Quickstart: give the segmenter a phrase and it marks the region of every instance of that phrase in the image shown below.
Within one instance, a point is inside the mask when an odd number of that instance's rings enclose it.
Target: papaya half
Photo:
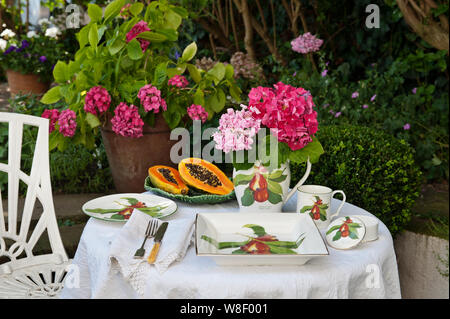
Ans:
[[[211,194],[224,195],[229,194],[234,189],[234,185],[230,179],[215,165],[205,160],[197,158],[186,158],[179,162],[178,169],[179,173],[183,181],[188,185]]]
[[[148,169],[149,177],[153,185],[167,192],[174,194],[180,194],[187,195],[189,190],[186,184],[182,180],[178,171],[172,167],[160,165],[156,165],[151,167]]]

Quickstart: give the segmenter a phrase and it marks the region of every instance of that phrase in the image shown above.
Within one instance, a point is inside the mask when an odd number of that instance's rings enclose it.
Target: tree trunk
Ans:
[[[256,61],[256,56],[255,51],[253,45],[253,31],[251,19],[252,17],[250,14],[248,6],[247,0],[234,0],[234,2],[238,10],[241,14],[243,19],[245,31],[244,42],[247,53],[250,58],[254,61]]]

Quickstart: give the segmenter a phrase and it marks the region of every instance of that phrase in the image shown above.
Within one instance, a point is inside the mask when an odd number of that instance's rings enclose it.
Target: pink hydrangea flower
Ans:
[[[128,106],[125,102],[121,102],[114,111],[115,115],[111,120],[112,126],[113,131],[117,134],[126,137],[131,137],[135,138],[142,137],[144,123],[139,115],[138,111],[138,107],[132,105]]]
[[[363,110],[364,109],[367,109],[369,106],[366,104],[362,105]]]
[[[302,148],[312,141],[312,137],[318,130],[317,112],[313,110],[314,104],[310,92],[302,88],[296,88],[280,82],[274,85],[275,89],[263,87],[252,88],[249,94],[249,109],[255,119],[261,120],[261,124],[271,129],[271,132],[277,137],[279,142],[284,142],[293,150],[297,150]]]
[[[169,79],[168,84],[168,85],[175,86],[180,88],[184,88],[185,87],[189,84],[187,80],[184,76],[180,75],[176,75]]]
[[[67,109],[61,112],[58,119],[59,128],[59,132],[66,137],[71,137],[75,135],[77,125],[76,118],[76,114],[73,110]]]
[[[302,35],[291,41],[292,50],[299,53],[306,54],[311,52],[315,52],[319,50],[321,45],[323,44],[323,40],[317,38],[309,32]]]
[[[403,127],[404,130],[409,130],[410,128],[410,124],[408,123],[406,123]]]
[[[321,76],[324,77],[327,75],[328,70],[326,69],[325,69],[321,72]]]
[[[377,95],[375,94],[371,97],[370,101],[373,102],[376,98]]]
[[[358,97],[359,96],[359,92],[355,91],[356,92],[353,92],[351,97],[354,99]]]
[[[159,109],[161,106],[164,111],[168,110],[167,109],[167,105],[164,99],[161,98],[161,91],[156,88],[150,84],[147,84],[139,90],[138,97],[140,99],[141,103],[144,108],[146,112],[153,111],[155,113],[159,113]]]
[[[57,109],[47,109],[42,113],[41,117],[49,119],[49,133],[53,132],[55,128],[55,125],[58,120],[60,113]]]
[[[87,93],[85,99],[84,111],[97,115],[97,109],[100,114],[105,112],[109,109],[111,101],[111,97],[106,89],[100,86],[96,86],[91,88]]]
[[[200,105],[198,105],[192,104],[191,106],[187,108],[187,112],[189,116],[192,120],[201,120],[203,124],[207,119],[208,117],[208,112]]]
[[[254,118],[251,111],[248,111],[246,105],[240,105],[243,107],[239,112],[231,108],[227,109],[227,113],[222,115],[219,121],[218,131],[212,135],[215,142],[216,143],[215,148],[221,150],[226,153],[233,151],[250,150],[254,141],[253,137],[256,135],[260,128],[260,121]]]
[[[151,31],[147,24],[147,22],[141,20],[132,27],[130,31],[126,34],[126,41],[129,42],[133,39],[137,37],[140,33],[147,31]],[[146,50],[150,43],[150,41],[143,39],[138,38],[141,48],[143,52]]]
[[[417,87],[416,87],[412,89],[412,93],[415,94],[416,94],[417,90]]]

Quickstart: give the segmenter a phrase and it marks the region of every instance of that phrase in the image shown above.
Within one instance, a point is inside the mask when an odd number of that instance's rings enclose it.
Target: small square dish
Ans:
[[[309,215],[292,213],[199,213],[196,217],[196,252],[198,256],[208,256],[213,258],[218,265],[226,266],[251,265],[273,265],[282,266],[303,265],[313,257],[330,255],[326,245],[317,227]]]

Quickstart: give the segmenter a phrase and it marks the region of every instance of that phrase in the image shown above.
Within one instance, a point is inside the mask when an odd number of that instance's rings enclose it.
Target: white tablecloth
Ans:
[[[166,272],[160,275],[154,267],[148,275],[144,298],[322,298],[401,298],[398,272],[392,237],[386,226],[380,220],[378,240],[364,243],[351,250],[337,250],[328,246],[330,256],[316,257],[301,266],[282,266],[278,267],[264,266],[218,267],[210,257],[200,257],[195,255],[195,247],[191,245],[183,261],[172,264]],[[103,221],[90,218],[84,230],[73,263],[70,282],[62,291],[61,298],[136,298],[140,297],[116,270],[112,270],[109,261],[109,247],[116,234],[121,228],[123,224]],[[227,203],[214,205],[192,205],[178,202],[178,212],[167,219],[176,219],[178,214],[194,214],[200,212],[238,212],[238,206],[235,200]],[[340,215],[372,215],[366,211],[353,205],[346,203],[341,211]],[[296,199],[294,195],[285,206],[283,211],[295,211]],[[333,199],[332,210],[336,209],[341,201]]]

